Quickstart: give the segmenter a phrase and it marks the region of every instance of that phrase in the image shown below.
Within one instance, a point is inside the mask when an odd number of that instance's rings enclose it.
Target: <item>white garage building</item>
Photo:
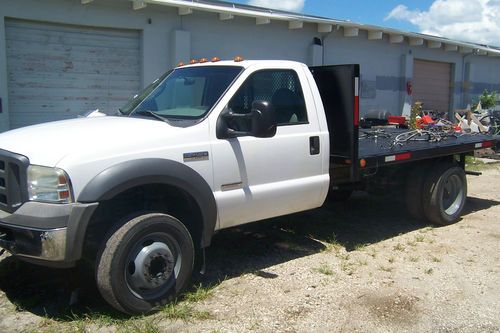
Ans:
[[[247,6],[219,1],[189,0],[17,0],[0,2],[0,131],[53,120],[72,118],[91,109],[112,110],[122,106],[130,96],[182,60],[216,56],[228,60],[239,54],[247,59],[284,59],[301,61],[311,65],[354,63],[361,63],[361,114],[373,110],[385,110],[397,115],[414,100],[422,100],[427,108],[445,111],[462,108],[485,89],[500,91],[500,48],[473,44],[379,27]]]

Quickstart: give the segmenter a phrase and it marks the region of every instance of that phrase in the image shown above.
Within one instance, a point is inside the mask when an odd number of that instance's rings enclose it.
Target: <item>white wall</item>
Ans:
[[[476,57],[472,57],[468,62],[470,63],[470,82],[468,86],[468,91],[470,95],[468,102],[473,103],[471,102],[477,101],[479,94],[480,96],[486,88],[489,92],[494,91],[498,92],[497,97],[500,93],[500,58],[488,58],[484,59]]]
[[[317,25],[305,23],[303,29],[289,30],[287,22],[274,21],[265,25],[256,25],[254,18],[238,17],[222,22],[216,13],[196,12],[190,15],[179,16],[176,8],[154,5],[149,5],[144,9],[133,11],[131,1],[107,0],[97,0],[83,6],[79,0],[18,0],[14,1],[0,1],[0,97],[3,101],[3,112],[0,116],[0,131],[8,130],[8,95],[5,47],[4,17],[68,24],[127,29],[136,29],[142,31],[143,75],[143,86],[177,63],[177,57],[189,54],[196,58],[217,56],[228,60],[239,54],[247,59],[286,59],[307,62],[311,59],[310,51],[314,36],[324,38],[324,64],[360,63],[363,89],[361,103],[362,114],[372,109],[385,109],[394,114],[399,114],[406,97],[405,82],[411,78],[412,69],[408,67],[413,58],[453,63],[454,81],[453,107],[462,107],[462,82],[464,61],[472,63],[470,75],[471,83],[468,88],[473,95],[485,85],[500,90],[500,58],[470,55],[466,57],[457,52],[446,52],[441,49],[429,49],[424,46],[410,47],[407,40],[399,44],[390,44],[386,34],[382,40],[368,40],[366,31],[360,31],[358,37],[344,37],[342,28],[327,34],[317,32]],[[188,41],[174,41],[174,36],[188,36]],[[182,50],[174,50],[172,45],[184,45]],[[187,34],[174,34],[178,30],[187,31]]]

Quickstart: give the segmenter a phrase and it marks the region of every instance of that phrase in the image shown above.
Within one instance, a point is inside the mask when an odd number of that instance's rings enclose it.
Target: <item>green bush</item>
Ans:
[[[495,107],[497,98],[497,93],[498,92],[494,91],[490,93],[486,88],[480,96],[478,101],[476,100],[473,105],[472,110],[475,110],[477,106],[479,101],[481,102],[482,109],[489,109]]]

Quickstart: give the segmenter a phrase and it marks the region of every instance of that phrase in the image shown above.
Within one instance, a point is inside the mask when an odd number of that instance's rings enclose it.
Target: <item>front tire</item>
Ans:
[[[448,225],[458,221],[464,208],[467,195],[467,183],[464,169],[453,163],[443,163],[436,166],[428,176],[423,187],[423,207],[426,218],[432,223],[440,225]]]
[[[189,281],[192,273],[194,261],[194,245],[189,232],[183,224],[174,217],[164,214],[155,213],[142,215],[131,219],[116,229],[103,245],[97,260],[96,279],[99,291],[105,300],[116,309],[131,315],[148,313],[155,310],[170,301],[184,289]]]

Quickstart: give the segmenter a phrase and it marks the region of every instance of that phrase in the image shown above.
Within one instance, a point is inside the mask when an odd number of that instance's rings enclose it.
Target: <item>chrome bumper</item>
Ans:
[[[44,265],[53,266],[72,266],[76,260],[81,258],[84,237],[88,221],[98,204],[81,204],[59,205],[29,202],[25,204],[12,214],[0,210],[0,247],[23,259]]]
[[[66,240],[67,228],[62,228],[47,230],[27,229],[16,227],[8,226],[0,224],[0,246],[15,255],[25,257],[51,261],[62,261],[65,259],[66,245]]]

